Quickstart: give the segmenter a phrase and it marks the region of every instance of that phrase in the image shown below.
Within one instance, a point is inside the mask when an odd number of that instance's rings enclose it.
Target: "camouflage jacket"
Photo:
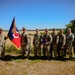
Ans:
[[[2,34],[0,34],[0,46],[3,47],[4,47],[5,41],[5,36]]]
[[[74,36],[71,32],[70,34],[67,34],[66,37],[66,44],[71,45],[72,45],[72,44],[74,40]]]
[[[33,38],[33,45],[37,45],[38,46],[42,44],[42,35],[38,34],[35,34]]]
[[[58,43],[62,45],[63,46],[64,46],[66,42],[66,38],[64,34],[59,34],[59,39]]]
[[[28,35],[29,37],[28,33],[24,32],[26,33],[22,33],[21,36],[21,44],[28,44],[29,41],[27,40],[29,40]]]
[[[52,43],[54,44],[58,44],[58,37],[56,33],[54,34],[55,33],[50,34],[52,35]]]
[[[52,36],[49,34],[44,34],[43,39],[43,43],[45,44],[49,44],[49,46],[52,42]]]

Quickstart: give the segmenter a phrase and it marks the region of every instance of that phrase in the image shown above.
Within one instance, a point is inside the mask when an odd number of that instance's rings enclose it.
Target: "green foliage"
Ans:
[[[5,51],[5,52],[9,54],[9,53],[14,54],[22,54],[22,50],[21,49],[19,50],[13,45],[9,46],[6,46]],[[31,54],[34,54],[34,47],[31,47]]]
[[[31,47],[31,53],[34,54],[34,47]]]
[[[66,24],[66,29],[69,28],[71,28],[73,34],[74,32],[75,34],[75,19],[73,20],[71,20],[69,24]],[[67,30],[63,31],[66,32],[66,31]]]
[[[8,45],[5,49],[6,52],[9,53],[13,53],[18,54],[16,53],[21,53],[21,50],[19,50],[13,45],[9,46]]]
[[[73,20],[70,21],[70,22],[75,29],[75,19]]]
[[[40,32],[41,35],[44,35],[44,32]]]

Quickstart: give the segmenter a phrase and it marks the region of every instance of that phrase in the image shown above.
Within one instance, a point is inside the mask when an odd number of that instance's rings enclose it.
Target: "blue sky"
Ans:
[[[20,29],[22,29],[22,27],[26,27],[26,29],[36,29],[36,28],[40,29],[51,28],[49,29],[56,28],[65,28],[65,25],[69,23],[71,20],[75,19],[75,0],[0,0],[0,27],[6,30],[8,30],[10,28],[11,24],[12,21],[14,16],[15,16],[17,28]]]

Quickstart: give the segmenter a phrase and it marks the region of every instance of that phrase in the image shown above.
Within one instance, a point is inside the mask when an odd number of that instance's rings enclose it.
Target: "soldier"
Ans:
[[[37,55],[41,56],[41,50],[42,40],[41,42],[42,39],[40,33],[39,35],[39,31],[40,30],[36,29],[36,35],[35,33],[33,39],[34,51],[34,56],[37,57]]]
[[[5,54],[5,42],[6,38],[2,33],[3,30],[0,28],[0,58],[4,59],[3,58]]]
[[[68,29],[67,29],[66,42],[66,46],[68,50],[69,55],[69,59],[72,59],[72,44],[74,40],[74,36],[71,31],[71,28],[70,28]]]
[[[74,55],[75,53],[75,32],[74,35],[74,45],[73,43],[74,49]]]
[[[74,35],[73,47],[74,55],[75,53],[75,32]]]
[[[28,54],[29,56],[28,52],[29,54],[29,36],[27,32],[26,33],[26,28],[24,27],[23,26],[22,31],[23,31],[21,35],[21,42],[22,54],[23,59],[25,54],[29,57]]]
[[[58,41],[58,37],[56,33],[56,29],[53,29],[53,31],[51,35],[52,35],[52,40],[50,54],[51,52],[51,57],[53,57],[52,52],[53,54],[53,49],[54,51],[54,58],[57,59],[57,49]]]
[[[43,37],[43,55],[46,56],[46,54],[49,61],[50,59],[50,45],[52,41],[52,36],[48,33],[48,29],[45,29],[45,33]]]
[[[66,38],[64,34],[63,35],[63,30],[61,29],[58,36],[59,36],[58,47],[58,57],[60,60],[60,56],[63,61],[64,59],[64,52],[65,48]]]

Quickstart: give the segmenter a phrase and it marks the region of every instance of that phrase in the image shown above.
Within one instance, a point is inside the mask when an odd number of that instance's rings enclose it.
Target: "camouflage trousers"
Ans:
[[[74,55],[75,53],[75,43],[73,47],[74,49]]]
[[[1,47],[0,48],[0,57],[3,58],[5,54],[5,48]]]
[[[62,56],[60,57],[64,58],[65,46],[61,46],[63,45],[59,43],[58,45],[57,54],[58,52],[58,57]]]
[[[41,56],[41,46],[36,46],[35,44],[34,49],[34,56],[38,56],[37,55]]]
[[[54,58],[57,58],[57,45],[56,44],[52,44],[52,48],[54,52],[53,55],[54,53]]]
[[[28,45],[23,44],[21,47],[22,51],[22,57],[24,57],[25,53],[27,57],[28,56],[30,55],[30,46]]]
[[[65,48],[66,47],[62,46],[60,48],[60,55],[63,59],[64,57],[64,52]]]
[[[72,59],[72,45],[69,45],[67,48],[69,56],[69,59]]]
[[[46,44],[44,44],[43,47],[43,55],[48,57],[49,59],[50,57],[50,45]]]

